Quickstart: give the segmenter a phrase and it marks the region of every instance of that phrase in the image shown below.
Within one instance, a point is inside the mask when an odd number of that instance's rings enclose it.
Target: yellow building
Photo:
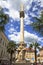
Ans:
[[[24,49],[26,50],[25,57],[25,59],[32,63],[36,62],[35,61],[35,54],[33,49],[28,48]],[[43,61],[43,46],[40,50],[38,55],[37,56],[37,62],[38,62],[42,63]]]
[[[33,49],[27,48],[26,47],[25,59],[32,63],[36,62],[35,61],[35,54]]]
[[[40,61],[40,54],[38,54],[37,57],[37,63],[41,62]]]
[[[43,62],[43,46],[40,50],[40,62]]]
[[[38,62],[42,63],[43,61],[43,46],[40,50],[39,55],[37,57],[37,62]]]
[[[9,41],[8,40],[3,32],[0,32],[0,59],[3,60],[9,59],[9,56],[7,52],[7,46]]]

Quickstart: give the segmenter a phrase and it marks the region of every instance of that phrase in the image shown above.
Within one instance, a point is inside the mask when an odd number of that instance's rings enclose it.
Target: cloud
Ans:
[[[43,37],[39,38],[39,42],[40,40],[43,44]]]
[[[41,7],[43,7],[43,0],[39,0],[41,1]]]
[[[28,2],[28,0],[20,0],[24,3]]]
[[[24,31],[24,41],[28,43],[36,42],[36,41],[40,43],[40,42],[43,43],[43,37],[41,37],[41,38],[34,34],[30,33],[26,31]]]
[[[9,13],[10,17],[11,17],[15,20],[18,20],[19,18],[19,12],[16,10],[12,9],[11,11],[11,8]]]
[[[5,0],[1,0],[0,3],[0,5],[4,6],[2,7],[7,7],[9,10],[9,12],[7,12],[11,18],[12,17],[14,20],[18,20],[19,22],[19,17],[20,5],[22,1],[25,6],[24,8],[27,12],[28,11],[33,1],[33,0],[29,0],[31,1],[30,2],[27,0],[18,0],[20,1],[16,0],[11,1],[13,0],[10,1],[10,0],[3,1]],[[36,16],[36,15],[30,12],[31,17],[32,16]],[[30,17],[26,16],[28,17],[24,20],[27,20],[29,23],[28,19],[29,20],[28,18]],[[34,0],[34,1],[38,1],[36,0]],[[34,7],[33,11],[35,9]],[[27,24],[27,23],[26,22],[26,24]]]
[[[11,28],[7,31],[12,32],[17,31],[13,28]]]
[[[20,12],[20,6],[21,2],[26,6],[25,4],[29,1],[27,0],[18,0],[20,1],[16,0],[11,1],[13,0],[10,1],[10,0],[7,1],[12,5],[10,6],[16,10],[19,10]]]
[[[18,29],[18,26],[16,26],[16,29]]]
[[[32,23],[32,21],[30,21],[30,19],[28,15],[29,14],[25,14],[24,23],[26,25],[28,25]]]
[[[13,27],[13,24],[10,24],[11,27]]]
[[[24,31],[25,38],[24,39],[27,43],[37,41],[38,40],[38,36],[34,34],[30,33],[26,31]]]
[[[11,39],[9,40],[12,40],[17,42],[21,41],[19,40],[20,36],[20,33],[18,32],[12,32],[14,33],[7,36]]]
[[[43,40],[43,38],[38,37],[37,35],[33,34],[30,33],[25,30],[24,33],[24,42],[28,43],[37,42],[35,41],[40,42],[38,41],[43,42],[42,38]],[[20,42],[20,32],[13,32],[13,34],[7,36],[11,39],[9,40],[12,40],[18,42]]]
[[[8,8],[9,9],[11,5],[10,5],[8,1],[0,0],[0,6],[2,6],[4,8]]]
[[[12,17],[14,20],[19,20],[19,12],[18,12],[19,11],[14,8],[15,6],[14,4],[16,0],[14,1],[11,0],[11,3],[10,0],[9,1],[7,0],[7,1],[3,1],[4,0],[0,1],[0,6],[2,6],[3,8],[8,8],[9,9],[9,12],[5,12],[5,13],[9,14],[10,17]],[[14,6],[12,6],[13,4]],[[16,7],[16,8],[18,8]],[[17,4],[16,5],[17,5]],[[19,7],[19,6],[18,6]]]

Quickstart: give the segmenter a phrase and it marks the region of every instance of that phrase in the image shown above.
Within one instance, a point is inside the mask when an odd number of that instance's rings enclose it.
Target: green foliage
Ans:
[[[34,18],[36,22],[34,22],[30,25],[34,28],[33,29],[41,33],[42,36],[43,34],[43,11],[42,11],[39,18],[38,17],[34,17]]]
[[[4,28],[5,31],[4,26],[0,26],[0,31],[3,31]]]
[[[36,48],[37,49],[41,48],[40,47],[39,48],[40,44],[36,42],[29,45],[30,48],[32,48],[34,47],[34,50]]]
[[[7,52],[11,54],[12,52],[13,54],[16,48],[16,43],[12,41],[11,40],[8,44],[7,48]]]
[[[4,26],[6,25],[9,19],[9,16],[3,12],[3,8],[0,8],[0,31],[1,31],[5,30]]]
[[[35,58],[35,64],[37,61],[37,49],[41,50],[40,49],[39,45],[40,47],[40,44],[36,42],[37,43],[33,43],[28,46],[31,48],[35,47],[34,48]]]
[[[12,56],[14,52],[15,54],[16,47],[16,43],[12,41],[9,41],[7,48],[7,51],[10,55],[10,65],[12,65],[12,58],[13,60]]]

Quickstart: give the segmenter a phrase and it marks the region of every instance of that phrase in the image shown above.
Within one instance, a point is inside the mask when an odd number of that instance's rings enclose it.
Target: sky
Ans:
[[[43,37],[39,35],[41,34],[39,33],[34,30],[33,29],[33,28],[29,25],[35,21],[34,18],[35,17],[40,17],[41,10],[43,10],[43,0],[0,0],[0,6],[4,7],[3,8],[3,11],[7,14],[9,15],[9,22],[10,23],[6,24],[5,29],[5,33],[9,40],[12,40],[17,42],[18,44],[20,40],[20,15],[19,14],[21,1],[24,5],[24,11],[25,15],[24,20],[24,42],[29,44],[33,42],[37,42],[36,41],[42,45],[43,47]]]

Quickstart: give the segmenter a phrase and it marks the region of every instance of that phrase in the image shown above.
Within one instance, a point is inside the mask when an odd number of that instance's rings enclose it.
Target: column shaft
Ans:
[[[20,19],[21,20],[20,23],[20,42],[24,42],[24,21],[23,23],[24,19],[22,16]]]

